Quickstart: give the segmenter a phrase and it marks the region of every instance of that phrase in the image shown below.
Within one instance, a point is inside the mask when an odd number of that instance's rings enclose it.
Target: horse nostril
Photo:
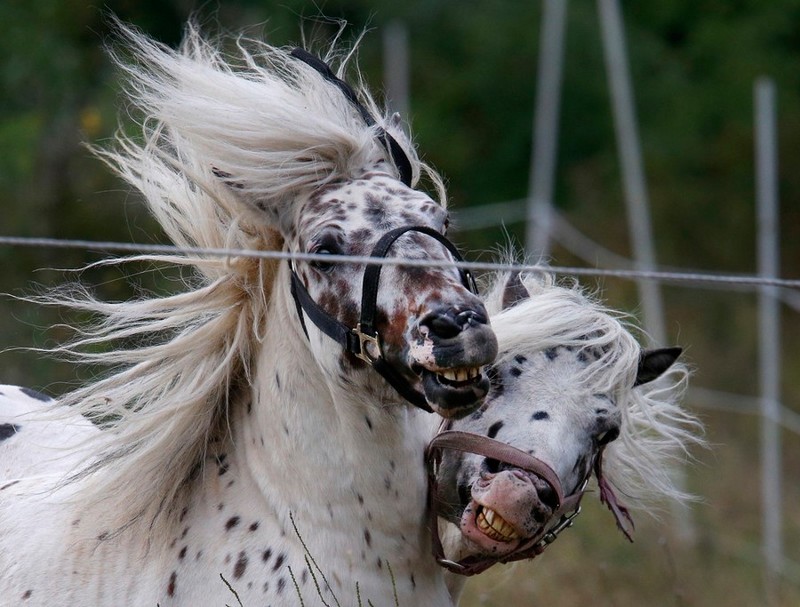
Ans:
[[[472,326],[480,324],[487,324],[488,321],[485,315],[475,310],[466,310],[459,313],[456,317],[456,321],[462,329],[468,325]]]
[[[558,508],[558,497],[556,492],[553,488],[546,484],[543,486],[537,486],[537,493],[541,502],[545,504],[552,509]]]
[[[430,314],[420,322],[422,325],[428,327],[432,335],[441,339],[450,339],[456,337],[466,328],[477,325],[484,325],[488,322],[486,316],[480,312],[473,310],[465,310],[460,312],[450,309],[448,310],[438,310]]]
[[[501,465],[500,461],[496,459],[490,458],[485,458],[484,461],[485,469],[491,474],[496,474],[500,471]]]
[[[443,339],[449,339],[458,336],[462,330],[462,326],[458,322],[458,317],[451,311],[433,313],[424,319],[421,324],[428,327],[433,336]]]

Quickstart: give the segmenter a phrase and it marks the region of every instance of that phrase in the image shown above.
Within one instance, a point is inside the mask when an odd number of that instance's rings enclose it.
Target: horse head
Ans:
[[[618,466],[613,441],[620,438],[622,457],[631,467],[630,453],[654,450],[641,461],[643,484],[670,487],[663,477],[668,450],[681,449],[690,434],[678,426],[695,422],[673,403],[657,403],[646,398],[647,383],[663,376],[671,368],[685,375],[685,370],[676,361],[681,349],[642,350],[621,322],[577,291],[548,284],[548,279],[523,281],[514,274],[502,288],[503,311],[492,317],[500,344],[500,355],[489,371],[492,385],[487,402],[468,418],[452,422],[432,442],[435,476],[435,511],[461,531],[447,535],[447,557],[439,560],[457,573],[477,574],[493,564],[537,556],[566,527],[571,525],[590,477],[594,474],[602,500],[612,511],[619,527],[630,539],[633,524],[627,509],[617,501],[612,484],[605,476],[604,456]],[[628,494],[627,469],[618,480]],[[662,473],[658,481],[649,477],[660,466]],[[661,390],[665,394],[675,390],[674,382]]]
[[[372,367],[408,402],[446,417],[460,417],[474,410],[488,393],[489,381],[480,368],[494,359],[498,345],[470,274],[446,265],[461,257],[445,235],[449,219],[445,205],[414,188],[421,171],[429,170],[417,158],[396,117],[382,119],[373,113],[371,100],[364,101],[321,60],[298,48],[287,55],[277,55],[292,83],[302,83],[305,104],[313,111],[313,100],[322,99],[340,110],[335,116],[326,105],[317,109],[329,120],[321,123],[313,114],[296,118],[293,125],[317,122],[322,131],[317,140],[283,150],[283,179],[293,187],[272,190],[262,166],[255,167],[224,157],[212,158],[213,173],[227,186],[234,199],[243,204],[251,221],[279,231],[285,251],[326,257],[290,262],[288,280],[298,313],[297,327],[302,327],[314,357],[326,375],[335,382],[352,386],[354,376]],[[339,256],[368,257],[441,262],[443,267],[429,267],[337,262]],[[358,385],[371,382],[362,375]]]

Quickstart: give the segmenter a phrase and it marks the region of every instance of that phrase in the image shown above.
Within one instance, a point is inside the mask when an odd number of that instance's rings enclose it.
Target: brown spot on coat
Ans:
[[[241,551],[234,567],[233,576],[237,579],[241,578],[245,571],[248,563],[248,559],[245,552]]]
[[[176,588],[177,572],[173,571],[170,576],[167,588],[167,592],[168,596],[173,597],[175,594]]]

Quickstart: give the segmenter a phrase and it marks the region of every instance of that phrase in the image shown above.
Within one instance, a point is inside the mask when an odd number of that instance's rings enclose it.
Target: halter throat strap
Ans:
[[[308,333],[303,314],[319,329],[349,352],[369,364],[406,400],[425,411],[433,412],[423,393],[415,389],[408,380],[383,357],[380,336],[375,327],[381,264],[368,264],[363,277],[360,320],[356,327],[349,327],[326,312],[315,302],[291,265],[291,292],[294,298],[301,324],[307,337]],[[463,260],[455,245],[440,233],[427,226],[404,226],[389,231],[381,237],[372,250],[370,257],[385,258],[394,242],[405,233],[413,231],[432,237],[443,245],[458,262]],[[474,277],[468,270],[459,269],[462,285],[474,294],[478,293]]]
[[[382,127],[376,124],[375,118],[365,106],[359,101],[357,93],[348,83],[336,76],[330,66],[318,57],[300,47],[296,47],[290,52],[291,56],[305,63],[317,71],[328,81],[337,86],[348,100],[358,111],[367,126],[377,128],[376,138],[388,153],[400,176],[401,181],[407,186],[411,187],[413,172],[411,161],[396,139]]]

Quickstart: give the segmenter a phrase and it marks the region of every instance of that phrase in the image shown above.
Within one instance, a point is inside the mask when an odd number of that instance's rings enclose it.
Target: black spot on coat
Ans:
[[[17,425],[8,423],[3,423],[5,424],[0,424],[0,441],[6,440],[15,434],[20,431],[21,427]]]
[[[504,423],[503,421],[497,421],[490,426],[487,433],[487,436],[492,439],[496,437],[499,430],[503,427]]]
[[[240,516],[235,516],[228,519],[228,520],[225,525],[225,529],[228,531],[235,527],[239,524],[240,520]]]
[[[52,399],[48,396],[42,393],[32,389],[24,387],[19,387],[20,391],[27,396],[34,399],[44,402],[50,402]]]

